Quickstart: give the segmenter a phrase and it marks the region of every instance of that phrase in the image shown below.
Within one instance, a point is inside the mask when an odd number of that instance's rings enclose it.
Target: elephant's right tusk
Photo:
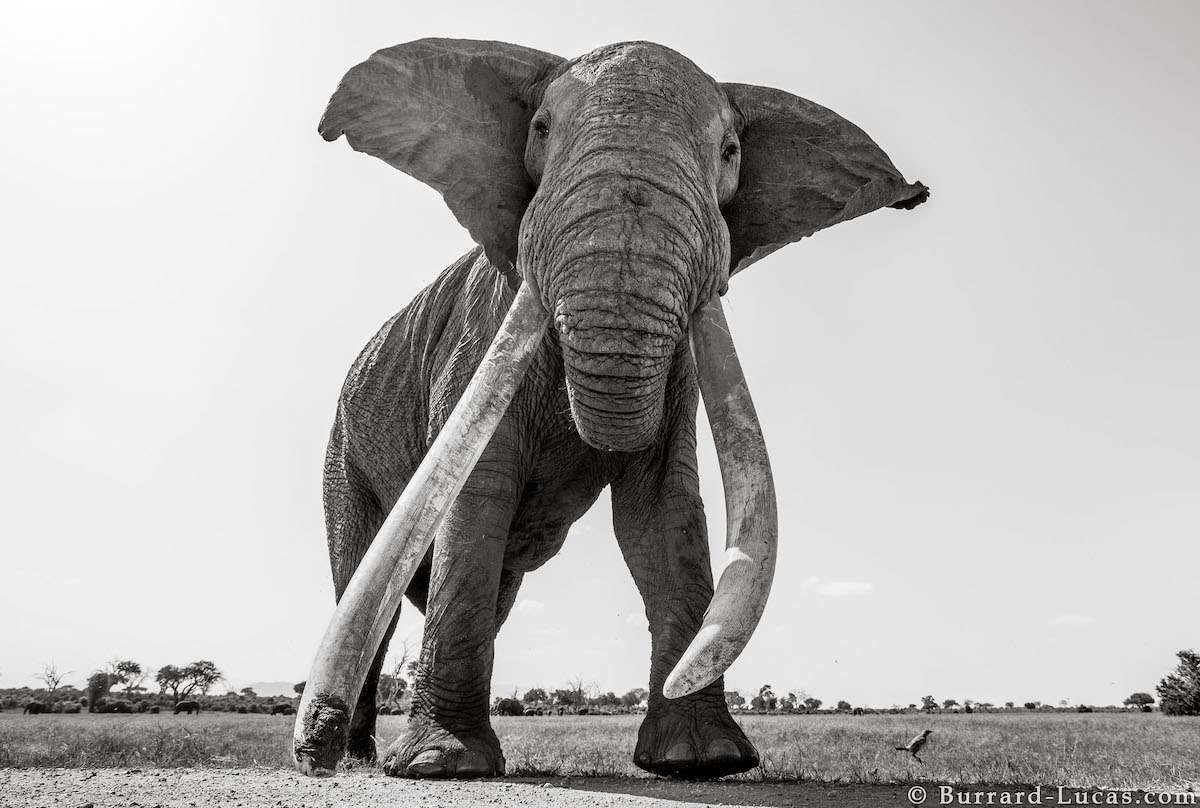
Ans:
[[[422,560],[446,514],[502,419],[546,330],[548,317],[530,283],[521,288],[474,376],[359,564],[329,623],[312,664],[298,711],[293,740],[293,753],[298,768],[307,775],[332,775],[344,752],[350,718],[368,670],[415,571]]]
[[[727,527],[725,564],[699,631],[666,680],[663,691],[666,698],[678,698],[696,692],[719,678],[747,645],[764,610],[771,587],[776,560],[778,525],[774,484],[764,438],[718,296],[713,298],[693,320],[692,339],[700,387],[717,451],[726,499]]]

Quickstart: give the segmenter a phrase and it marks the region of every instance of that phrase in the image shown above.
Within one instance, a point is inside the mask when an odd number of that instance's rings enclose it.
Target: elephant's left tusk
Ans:
[[[548,317],[530,284],[523,284],[472,379],[362,559],[335,610],[318,649],[299,705],[293,740],[293,754],[298,768],[307,775],[332,775],[344,751],[348,725],[367,672],[416,569],[421,562],[445,516],[504,415],[544,334]]]
[[[747,645],[763,613],[771,587],[776,559],[778,524],[774,485],[765,441],[719,298],[714,296],[693,321],[692,340],[701,391],[717,451],[726,499],[727,529],[725,562],[699,631],[666,680],[663,691],[667,698],[679,698],[700,690],[722,675]]]

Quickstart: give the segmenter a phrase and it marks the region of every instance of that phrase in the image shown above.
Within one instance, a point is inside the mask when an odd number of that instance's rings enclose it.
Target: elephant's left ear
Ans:
[[[330,142],[344,133],[352,148],[379,158],[439,191],[456,218],[485,250],[490,262],[504,273],[515,263],[518,228],[535,188],[524,167],[524,154],[529,124],[551,75],[566,61],[560,57],[512,44],[473,40],[423,39],[378,51],[346,74],[329,102],[318,128],[321,135]]]
[[[751,85],[727,84],[721,85],[742,118],[739,190],[723,209],[731,237],[731,275],[781,247],[827,227],[884,207],[910,209],[927,200],[930,191],[920,182],[908,183],[883,151],[864,131],[825,107],[779,90]]]

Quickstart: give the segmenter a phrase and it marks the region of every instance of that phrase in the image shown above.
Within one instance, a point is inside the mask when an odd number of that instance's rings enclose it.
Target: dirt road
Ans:
[[[81,808],[208,808],[212,806],[234,806],[238,808],[466,808],[592,808],[680,808],[715,805],[738,806],[897,806],[908,805],[904,786],[835,786],[794,783],[680,783],[649,779],[615,778],[584,778],[456,782],[398,780],[372,772],[353,773],[319,781],[281,770],[211,769],[84,770],[76,769],[0,769],[0,804],[7,808]]]

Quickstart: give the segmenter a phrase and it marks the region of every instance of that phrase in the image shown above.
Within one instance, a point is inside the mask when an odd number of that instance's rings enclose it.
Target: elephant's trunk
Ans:
[[[682,332],[674,317],[655,302],[638,295],[589,291],[569,294],[559,299],[554,316],[561,343],[571,413],[580,434],[589,445],[607,451],[636,451],[647,447],[658,434],[662,419],[666,381],[672,357]]]
[[[351,713],[370,665],[416,569],[428,549],[445,516],[504,415],[545,332],[547,316],[530,284],[520,288],[505,320],[464,393],[374,539],[341,598],[319,646],[299,705],[292,748],[298,768],[307,775],[332,775],[343,754]]]
[[[717,451],[726,498],[727,528],[725,563],[699,631],[666,680],[663,692],[667,698],[678,698],[700,690],[722,675],[746,646],[764,610],[771,587],[775,565],[778,533],[777,511],[773,479],[761,429],[718,296],[713,298],[692,320],[692,339],[702,395]]]

